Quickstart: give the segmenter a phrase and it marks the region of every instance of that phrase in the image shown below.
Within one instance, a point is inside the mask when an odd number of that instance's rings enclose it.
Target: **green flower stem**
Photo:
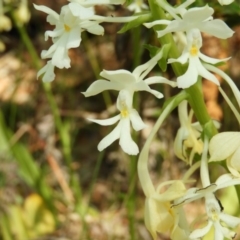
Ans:
[[[201,124],[202,126],[212,121],[207,111],[201,87],[199,85],[198,80],[198,82],[189,88],[184,90],[188,93],[189,97],[189,103],[194,111],[196,117]],[[177,58],[181,55],[180,54],[176,45],[173,38],[172,34],[167,34],[162,37],[159,40],[162,46],[163,45],[169,43],[171,43],[171,48],[169,52],[169,57],[172,58]],[[152,13],[153,19],[154,20],[163,19],[167,19],[163,9],[161,9],[155,0],[149,0],[149,5]],[[177,77],[184,74],[186,70],[186,66],[178,63],[172,63],[172,67]],[[218,132],[212,123],[210,134],[212,136],[214,135]],[[154,31],[159,31],[165,28],[165,26],[164,26],[159,25],[154,27]]]
[[[60,136],[60,140],[63,148],[63,151],[64,159],[69,170],[70,182],[71,187],[75,190],[76,193],[80,190],[75,188],[79,187],[79,183],[76,183],[76,179],[74,178],[74,174],[71,165],[72,161],[71,152],[71,144],[70,140],[69,135],[66,131],[66,127],[64,127],[57,104],[54,98],[54,96],[52,92],[50,83],[42,83],[43,88],[50,106],[52,113],[54,117],[54,121],[58,132]],[[33,66],[37,69],[39,69],[41,65],[41,63],[38,55],[35,48],[32,43],[31,39],[30,39],[24,26],[18,24],[15,18],[13,13],[12,12],[12,17],[22,40],[22,41],[25,45],[30,55],[33,62]],[[78,198],[79,194],[75,194],[76,196],[74,197]]]

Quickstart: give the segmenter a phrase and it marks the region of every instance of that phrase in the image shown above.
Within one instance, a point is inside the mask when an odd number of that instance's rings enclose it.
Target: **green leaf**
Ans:
[[[119,33],[123,33],[133,28],[137,27],[142,24],[146,22],[151,21],[151,14],[148,12],[142,12],[140,13],[135,14],[132,16],[138,16],[137,18],[130,22],[125,24],[118,32]]]
[[[162,57],[158,62],[158,64],[162,71],[165,72],[167,68],[167,64],[168,54],[171,47],[171,46],[170,42],[169,44],[165,44],[161,49],[161,50],[163,54],[162,53]],[[149,50],[150,54],[151,57],[155,56],[157,53],[158,51],[159,53],[159,48],[154,46],[145,44],[144,47]]]

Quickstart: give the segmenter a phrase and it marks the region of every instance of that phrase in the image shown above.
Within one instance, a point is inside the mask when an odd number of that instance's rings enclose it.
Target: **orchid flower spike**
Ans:
[[[137,91],[146,91],[151,93],[158,98],[162,98],[163,94],[155,90],[152,90],[149,86],[150,84],[159,83],[165,83],[175,87],[176,83],[168,80],[160,76],[156,76],[147,78],[148,79],[143,80],[146,76],[153,68],[157,64],[158,60],[162,57],[162,51],[161,51],[146,63],[137,67],[132,73],[126,70],[120,70],[108,71],[104,70],[99,74],[110,81],[100,79],[91,84],[89,88],[83,93],[85,97],[93,96],[102,92],[106,90],[115,90],[120,91],[125,89],[132,93],[132,94]]]
[[[111,125],[119,121],[118,125],[114,129],[111,133],[104,137],[98,145],[98,150],[101,151],[107,147],[115,141],[120,138],[119,143],[124,152],[130,155],[137,155],[139,151],[137,144],[132,140],[131,136],[130,121],[135,131],[142,130],[146,126],[136,110],[132,108],[133,94],[125,89],[120,91],[117,101],[117,107],[120,112],[120,114],[116,116],[109,119],[101,120],[91,119],[87,119],[104,126]]]
[[[179,88],[183,88],[184,89],[189,87],[196,83],[199,75],[206,79],[211,81],[217,85],[219,85],[219,82],[216,77],[205,68],[202,64],[200,60],[200,59],[205,62],[212,64],[215,64],[224,61],[226,61],[230,58],[222,59],[216,59],[209,57],[205,55],[200,52],[200,48],[202,47],[202,38],[201,34],[199,30],[195,28],[187,32],[187,44],[181,56],[177,59],[170,59],[169,58],[168,63],[180,62],[182,64],[189,63],[187,71],[183,75],[178,77],[177,80],[177,84]]]
[[[200,31],[214,36],[221,39],[226,39],[232,36],[234,32],[225,24],[222,20],[216,19],[213,20],[212,16],[214,12],[213,8],[212,8],[207,5],[203,7],[198,7],[192,8],[188,10],[183,12],[182,18],[176,17],[178,18],[172,21],[166,20],[159,20],[149,23],[145,23],[144,25],[149,28],[154,26],[157,25],[167,25],[167,27],[163,30],[157,32],[159,38],[168,33],[182,31],[188,31],[195,28],[199,29]]]

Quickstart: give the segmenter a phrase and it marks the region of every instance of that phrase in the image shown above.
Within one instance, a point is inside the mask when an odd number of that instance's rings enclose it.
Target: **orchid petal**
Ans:
[[[168,64],[176,62],[181,62],[179,63],[184,64],[188,61],[189,57],[189,52],[185,51],[183,53],[179,58],[175,59],[172,58],[168,59]]]
[[[240,105],[240,92],[238,88],[232,79],[224,72],[220,69],[219,69],[216,67],[208,64],[204,64],[205,67],[211,71],[212,71],[220,75],[229,85],[233,92],[237,102],[238,102],[239,107]]]
[[[119,91],[123,88],[122,87],[119,83],[115,83],[104,80],[97,80],[89,86],[89,87],[86,91],[81,93],[86,97],[88,97],[99,94],[99,93],[104,91],[107,90],[115,90]]]
[[[130,119],[128,118],[124,118],[120,120],[121,124],[120,139],[119,143],[123,150],[125,152],[130,155],[136,155],[140,152],[139,151],[137,144],[132,140],[130,132]]]
[[[68,4],[70,10],[73,15],[73,16],[77,17],[81,19],[87,19],[93,16],[94,14],[94,9],[92,8],[88,8],[84,7],[77,3],[72,2]]]
[[[55,78],[54,67],[52,63],[50,62],[52,61],[48,61],[46,65],[38,71],[37,75],[37,79],[40,75],[44,74],[42,80],[44,82],[50,82],[54,80]]]
[[[143,80],[145,76],[149,73],[156,64],[157,63],[159,59],[161,59],[163,53],[162,48],[156,55],[147,62],[146,63],[139,66],[134,69],[133,74],[137,80],[138,81]]]
[[[142,24],[148,28],[150,28],[156,25],[168,25],[172,22],[168,20],[157,20],[149,23],[146,23]]]
[[[215,223],[214,221],[214,229],[215,227],[214,236],[214,240],[224,240],[223,229],[223,228],[219,222],[220,221],[216,221]]]
[[[210,161],[218,161],[223,160],[229,157],[236,151],[239,146],[240,138],[240,133],[238,132],[225,132],[215,135],[211,140],[209,146],[209,151],[211,156]]]
[[[235,228],[239,223],[240,225],[240,218],[238,217],[232,216],[228,214],[221,212],[220,215],[220,219],[225,223],[232,228]]]
[[[135,109],[132,109],[130,114],[129,116],[134,130],[137,131],[141,130],[146,127],[145,123],[142,120],[138,113]]]
[[[202,22],[209,18],[214,12],[213,8],[212,8],[207,5],[203,6],[205,7],[196,7],[188,10],[183,16],[184,23],[185,22],[190,22],[188,23],[193,24],[197,23]]]
[[[117,99],[117,104],[116,104],[119,111],[123,111],[122,110],[129,112],[129,111],[132,107],[133,96],[132,96],[131,92],[130,92],[125,89],[124,89],[120,91]]]
[[[120,120],[120,114],[118,115],[108,119],[98,120],[100,119],[93,119],[87,118],[87,120],[88,120],[95,123],[99,124],[103,126],[113,125],[114,124],[119,120]]]
[[[145,81],[139,81],[141,82],[137,82],[134,87],[134,90],[137,91],[145,91],[149,92],[154,95],[154,96],[158,98],[162,98],[163,96],[163,94],[155,90],[153,90],[147,85]]]
[[[80,46],[81,40],[81,35],[79,31],[79,30],[78,26],[77,28],[73,28],[70,32],[68,36],[68,38],[66,42],[67,43],[66,46],[67,49],[74,48],[76,48]]]
[[[178,31],[184,31],[187,27],[187,26],[186,22],[185,22],[181,20],[177,21],[179,20],[173,20],[164,30],[158,31],[157,32],[157,37],[159,38],[163,36],[168,33]]]
[[[240,172],[240,143],[239,146],[233,154],[231,158],[230,157],[231,166],[236,170]]]
[[[189,237],[191,239],[201,238],[202,237],[206,235],[210,230],[213,224],[211,224],[213,223],[209,221],[207,225],[203,228],[201,229],[197,229],[192,232]]]
[[[48,39],[48,37],[54,38],[58,37],[62,35],[64,30],[63,29],[59,29],[59,30],[50,31],[46,31],[44,35],[45,35],[45,41],[49,40]]]
[[[171,214],[170,208],[170,204],[168,203],[162,203],[156,200],[151,198],[147,198],[145,202],[145,208],[144,206],[145,211],[144,216],[146,228],[148,229],[152,236],[154,240],[158,239],[157,238],[157,232],[161,233],[162,232],[166,232],[170,230],[174,224],[174,218]]]
[[[101,76],[107,79],[112,81],[113,82],[119,83],[123,85],[130,85],[128,84],[132,83],[136,82],[136,80],[132,73],[126,70],[118,70],[110,71],[104,70],[100,73],[100,77]]]
[[[122,125],[121,120],[115,128],[114,128],[112,132],[111,132],[101,140],[97,147],[99,151],[101,151],[108,147],[110,145],[116,140],[120,137],[121,129],[121,123]]]
[[[222,39],[226,39],[232,37],[232,36],[234,33],[223,21],[218,19],[215,19],[211,21],[202,22],[198,27],[200,30],[201,31],[216,37]]]
[[[217,190],[231,186],[238,185],[240,185],[240,178],[236,178],[233,174],[225,174],[218,178],[217,182],[216,180],[217,187],[216,191]]]
[[[86,30],[90,33],[97,35],[103,35],[104,33],[104,29],[101,25],[95,24],[92,26],[87,28]]]
[[[155,97],[159,99],[164,97],[165,96],[161,93],[155,90],[152,89],[147,92],[149,92],[155,96]]]
[[[217,59],[209,57],[201,53],[199,53],[199,55],[200,59],[204,61],[205,62],[212,64],[216,64],[222,62],[228,61],[231,57],[222,59]]]
[[[197,70],[200,76],[201,76],[206,79],[211,81],[217,85],[219,86],[220,84],[217,78],[205,68],[203,66],[199,59],[200,58],[193,58],[194,63],[197,68]]]
[[[238,169],[236,169],[234,165],[232,165],[231,157],[230,159],[229,157],[226,161],[228,169],[230,172],[232,176],[236,177],[234,178],[237,178],[233,180],[235,182],[236,180],[237,179],[240,179],[240,173]],[[232,181],[231,180],[231,185],[233,185]],[[237,184],[238,184],[240,183],[235,183]]]
[[[53,53],[52,59],[52,63],[55,67],[56,66],[61,69],[64,68],[70,68],[70,59],[68,55],[68,49],[66,48],[66,44],[68,36],[66,35],[62,35],[55,44],[51,46],[54,47],[52,46],[56,45],[56,48],[54,52]]]
[[[36,9],[40,11],[44,12],[51,16],[56,20],[59,20],[59,16],[56,12],[49,8],[45,6],[33,4],[35,9]]]
[[[196,68],[195,61],[192,61],[192,57],[191,59],[190,57],[189,64],[188,68],[184,75],[181,76],[177,78],[177,80],[178,88],[182,88],[184,89],[189,87],[196,83],[198,78],[198,71],[197,73]]]
[[[163,77],[159,76],[153,76],[155,77],[151,77],[144,80],[144,82],[148,85],[159,83],[162,83],[167,84],[173,87],[176,87],[177,85],[177,83],[169,80]]]
[[[177,133],[176,137],[174,141],[174,152],[177,157],[186,162],[187,162],[187,160],[186,158],[183,154],[183,142],[185,138],[185,130],[186,129],[180,128]]]
[[[218,2],[222,5],[227,5],[231,4],[234,0],[218,0]]]

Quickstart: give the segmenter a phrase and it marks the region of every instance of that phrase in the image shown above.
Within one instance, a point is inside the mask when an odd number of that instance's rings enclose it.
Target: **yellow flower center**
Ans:
[[[211,217],[212,221],[216,221],[214,222],[219,221],[219,217],[218,213],[215,208],[213,208],[209,211],[211,212]]]
[[[123,109],[122,111],[121,109],[121,115],[124,119],[125,118],[129,116],[129,113],[127,109]]]
[[[64,24],[64,28],[66,32],[69,32],[71,29],[68,25]]]
[[[121,117],[125,118],[129,116],[129,112],[127,107],[125,101],[121,101],[120,104],[121,108],[120,115],[121,113]]]
[[[190,50],[190,54],[193,56],[197,56],[198,54],[198,48],[194,45],[193,45]]]

